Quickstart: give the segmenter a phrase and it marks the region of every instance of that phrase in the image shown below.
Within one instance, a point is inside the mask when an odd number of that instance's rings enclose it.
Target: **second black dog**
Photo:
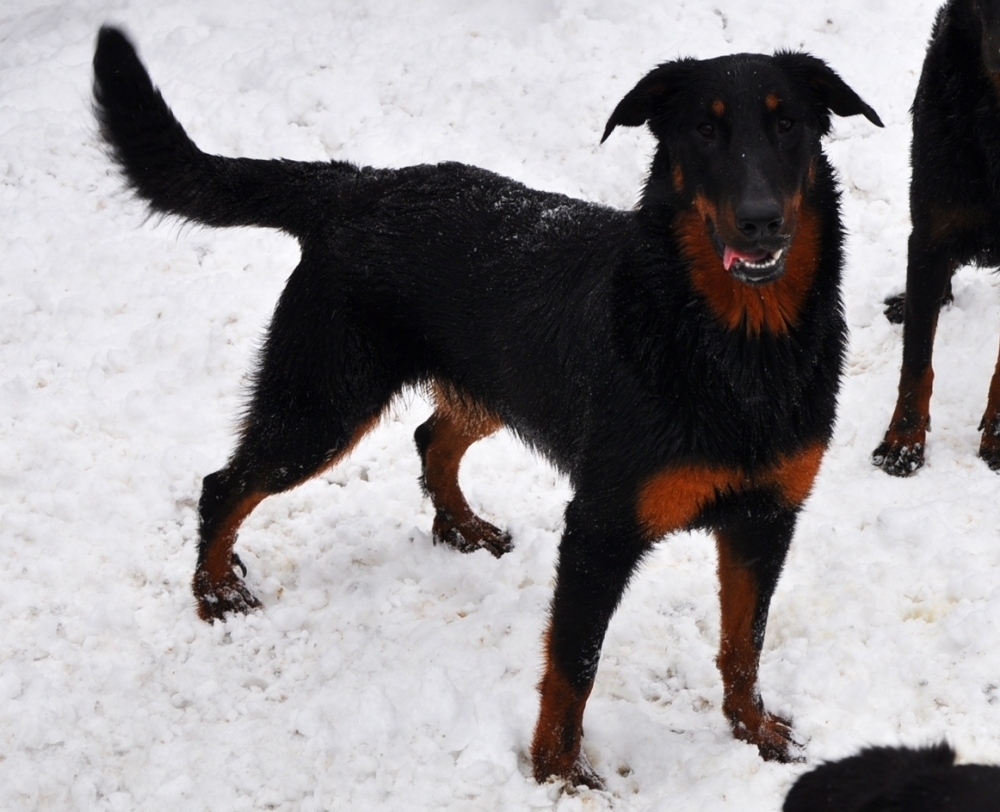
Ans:
[[[958,266],[971,263],[987,267],[1000,266],[1000,20],[1000,0],[952,0],[939,9],[913,105],[912,170],[910,196],[912,231],[909,239],[905,297],[890,297],[886,312],[890,319],[904,324],[902,365],[896,406],[883,441],[873,452],[872,462],[894,476],[910,476],[924,464],[933,379],[932,348],[941,304],[951,297],[950,279]],[[1000,470],[1000,364],[998,360],[980,427],[982,431],[979,454],[992,470]]]

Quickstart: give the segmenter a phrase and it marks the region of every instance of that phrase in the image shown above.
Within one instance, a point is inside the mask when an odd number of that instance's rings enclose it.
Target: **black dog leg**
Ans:
[[[594,505],[588,505],[578,495],[569,505],[566,516],[566,528],[560,545],[556,587],[553,599],[550,625],[545,640],[546,666],[539,688],[541,696],[540,711],[531,748],[534,776],[540,782],[551,776],[564,779],[568,784],[602,788],[603,782],[590,765],[581,749],[583,712],[592,687],[607,626],[636,565],[647,547],[633,521],[617,521]]]
[[[378,363],[378,352],[360,329],[335,322],[330,315],[338,310],[316,279],[302,266],[293,274],[275,312],[254,383],[251,402],[244,421],[239,444],[226,468],[205,477],[199,508],[201,521],[198,561],[192,585],[202,619],[220,619],[229,612],[246,612],[260,605],[235,571],[233,550],[239,525],[264,498],[297,485],[337,462],[370,430],[403,382],[376,378],[386,365]],[[317,339],[316,323],[324,328]],[[341,368],[351,366],[350,375]],[[366,377],[356,370],[368,370]]]
[[[903,357],[897,403],[884,439],[872,454],[872,463],[893,476],[910,476],[924,464],[926,436],[930,421],[929,408],[933,382],[932,356],[934,335],[943,297],[954,268],[947,249],[923,245],[915,235],[910,236],[904,312]]]
[[[737,739],[756,745],[762,758],[784,762],[794,760],[791,722],[765,711],[758,687],[758,667],[771,598],[777,583],[795,527],[797,511],[769,498],[757,497],[752,504],[735,508],[716,532],[721,615],[720,647],[717,662],[722,676],[724,689],[723,710]]]

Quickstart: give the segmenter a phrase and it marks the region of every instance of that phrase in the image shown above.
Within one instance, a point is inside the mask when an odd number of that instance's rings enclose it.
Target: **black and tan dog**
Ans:
[[[454,163],[390,170],[326,163],[232,159],[204,154],[186,137],[122,34],[104,28],[94,57],[96,109],[103,135],[130,185],[154,210],[212,226],[271,226],[299,238],[302,259],[279,300],[262,353],[237,448],[225,468],[206,477],[200,502],[201,538],[194,588],[201,617],[211,619],[260,606],[239,576],[233,548],[241,521],[267,496],[293,487],[342,459],[405,386],[429,385],[438,409],[416,432],[425,486],[436,508],[434,538],[459,548],[507,552],[510,538],[472,513],[457,484],[459,462],[469,445],[505,425],[568,474],[575,493],[566,511],[541,685],[541,709],[532,747],[534,775],[600,785],[581,750],[582,718],[610,618],[641,558],[664,534],[700,526],[716,532],[723,618],[719,662],[724,684],[724,711],[737,737],[756,745],[766,759],[790,758],[789,724],[764,710],[757,687],[758,663],[769,605],[801,509],[831,436],[846,338],[840,295],[842,232],[834,176],[819,144],[835,115],[878,117],[825,63],[802,53],[666,62],[648,75],[618,104],[605,130],[648,123],[660,143],[637,211],[621,211],[530,189],[484,170]]]
[[[913,105],[910,202],[912,230],[909,240],[905,296],[888,298],[886,313],[890,320],[904,323],[903,354],[897,403],[883,442],[873,451],[872,462],[891,475],[909,476],[923,466],[933,380],[932,349],[938,316],[943,302],[951,298],[951,277],[958,266],[970,263],[988,267],[1000,266],[1000,30],[1000,0],[952,0],[939,9]],[[981,425],[980,457],[994,470],[1000,470],[1000,364],[998,360]]]
[[[954,765],[956,754],[945,742],[927,748],[879,747],[868,748],[854,756],[821,765],[798,779],[786,797],[782,812],[995,812],[1000,806],[1000,767],[975,764]]]

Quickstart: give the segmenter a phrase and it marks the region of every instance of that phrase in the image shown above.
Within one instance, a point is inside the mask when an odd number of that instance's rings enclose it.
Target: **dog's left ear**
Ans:
[[[845,83],[824,61],[805,53],[799,52],[780,51],[774,54],[775,61],[792,81],[805,89],[819,117],[822,135],[828,134],[830,127],[830,113],[843,117],[863,115],[872,123],[879,127],[884,126],[876,111],[861,99],[856,92]]]
[[[694,60],[682,59],[663,63],[649,73],[619,102],[608,121],[600,143],[607,139],[617,125],[635,127],[643,125],[661,111],[680,86],[684,79],[685,66]]]

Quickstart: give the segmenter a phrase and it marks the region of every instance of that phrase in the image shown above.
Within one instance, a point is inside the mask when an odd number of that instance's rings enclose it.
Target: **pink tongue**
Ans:
[[[736,261],[755,262],[762,260],[768,255],[768,251],[759,250],[749,253],[741,252],[727,245],[724,250],[724,255],[723,260],[724,264],[724,268],[728,271]]]

